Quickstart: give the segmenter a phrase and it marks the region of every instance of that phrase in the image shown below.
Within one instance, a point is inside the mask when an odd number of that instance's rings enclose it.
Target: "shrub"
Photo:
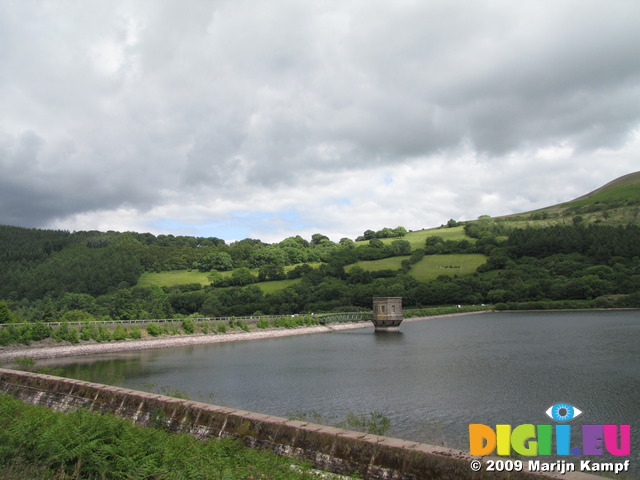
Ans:
[[[310,315],[307,315],[303,317],[303,321],[304,325],[316,325],[319,323],[318,322],[317,318]]]
[[[126,328],[120,325],[118,325],[113,331],[111,336],[113,340],[123,340],[127,338],[128,336],[128,332]]]
[[[223,322],[219,322],[217,326],[217,332],[220,333],[226,333],[227,331],[227,325]]]
[[[91,339],[96,340],[98,336],[98,333],[97,328],[95,324],[88,324],[90,325],[83,326],[81,331],[80,336],[81,339],[86,341]]]
[[[76,328],[69,328],[66,340],[74,344],[78,343],[80,339],[79,330]]]
[[[137,326],[133,326],[130,331],[129,334],[130,338],[135,339],[140,339],[142,336],[140,328]]]
[[[261,329],[269,328],[271,325],[271,323],[266,319],[263,318],[259,319],[256,326]]]
[[[112,332],[104,325],[100,325],[97,330],[95,340],[99,342],[107,341],[111,341],[113,339]]]
[[[3,324],[7,323],[11,323],[15,321],[15,317],[5,302],[0,302],[0,323]]]
[[[18,328],[17,333],[17,342],[25,345],[29,345],[32,340],[32,326],[29,324],[23,325]]]
[[[31,338],[35,341],[42,340],[51,336],[51,328],[42,321],[37,321],[32,325],[31,330]]]
[[[1,329],[0,330],[0,346],[5,346],[10,344],[14,342],[14,337],[11,330],[7,328],[3,328]]]
[[[51,334],[53,338],[58,341],[67,341],[71,343],[78,343],[80,339],[79,331],[75,328],[70,328],[67,323],[62,323],[60,327]]]
[[[245,321],[241,320],[237,320],[236,322],[236,326],[240,328],[241,330],[245,331],[249,331],[249,327],[247,323]]]
[[[155,337],[161,335],[162,331],[161,327],[156,323],[149,323],[146,328],[148,334],[151,336]]]
[[[193,334],[195,331],[195,325],[192,320],[188,319],[184,319],[182,322],[182,328],[186,334]]]

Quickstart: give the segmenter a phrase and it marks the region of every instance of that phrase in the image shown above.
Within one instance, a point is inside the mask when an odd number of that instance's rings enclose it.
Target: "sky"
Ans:
[[[376,0],[130,0],[0,0],[0,224],[70,230],[132,231],[220,238],[231,241],[248,237],[274,243],[290,236],[323,233],[335,241],[360,235],[367,229],[403,226],[409,230],[436,227],[449,221],[522,212],[574,199],[640,167],[640,3],[636,0],[406,0],[395,2]]]

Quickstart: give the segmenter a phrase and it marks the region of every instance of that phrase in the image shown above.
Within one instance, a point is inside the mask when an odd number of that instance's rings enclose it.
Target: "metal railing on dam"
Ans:
[[[332,313],[315,315],[315,316],[320,324],[330,323],[345,322],[359,322],[370,321],[372,318],[372,312],[342,312],[340,313]]]

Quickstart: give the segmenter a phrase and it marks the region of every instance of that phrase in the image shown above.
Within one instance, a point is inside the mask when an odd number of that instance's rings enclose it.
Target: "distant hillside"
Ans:
[[[178,316],[234,316],[370,309],[373,296],[402,296],[407,307],[466,304],[498,304],[503,308],[567,308],[640,306],[640,172],[619,178],[590,193],[571,201],[530,212],[495,218],[483,217],[473,221],[458,222],[453,220],[438,228],[410,232],[402,227],[367,230],[359,241],[344,238],[335,243],[319,232],[308,241],[297,235],[273,244],[250,238],[227,244],[220,239],[127,232],[67,231],[39,230],[0,225],[0,308],[5,302],[15,317],[31,321],[60,319],[88,315],[98,319],[171,318]]]
[[[528,212],[497,217],[493,220],[504,222],[513,222],[515,227],[536,226],[530,222],[537,222],[541,226],[570,223],[574,221],[578,221],[588,224],[599,224],[616,225],[637,224],[640,220],[640,172],[635,172],[616,179],[593,191],[571,201]]]

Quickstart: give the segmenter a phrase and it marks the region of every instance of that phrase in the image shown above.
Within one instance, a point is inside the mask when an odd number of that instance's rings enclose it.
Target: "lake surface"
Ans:
[[[392,426],[387,435],[468,450],[468,425],[472,423],[520,425],[554,423],[544,412],[558,401],[572,404],[584,412],[573,424],[632,424],[632,463],[638,464],[640,413],[640,311],[588,312],[495,313],[441,318],[402,324],[400,333],[374,334],[373,328],[254,341],[204,345],[51,360],[45,363],[62,367],[66,376],[107,383],[116,382],[130,388],[145,390],[171,387],[187,392],[193,400],[286,417],[295,412],[318,412],[330,422],[340,422],[349,411],[360,414],[376,410],[390,418]]]

